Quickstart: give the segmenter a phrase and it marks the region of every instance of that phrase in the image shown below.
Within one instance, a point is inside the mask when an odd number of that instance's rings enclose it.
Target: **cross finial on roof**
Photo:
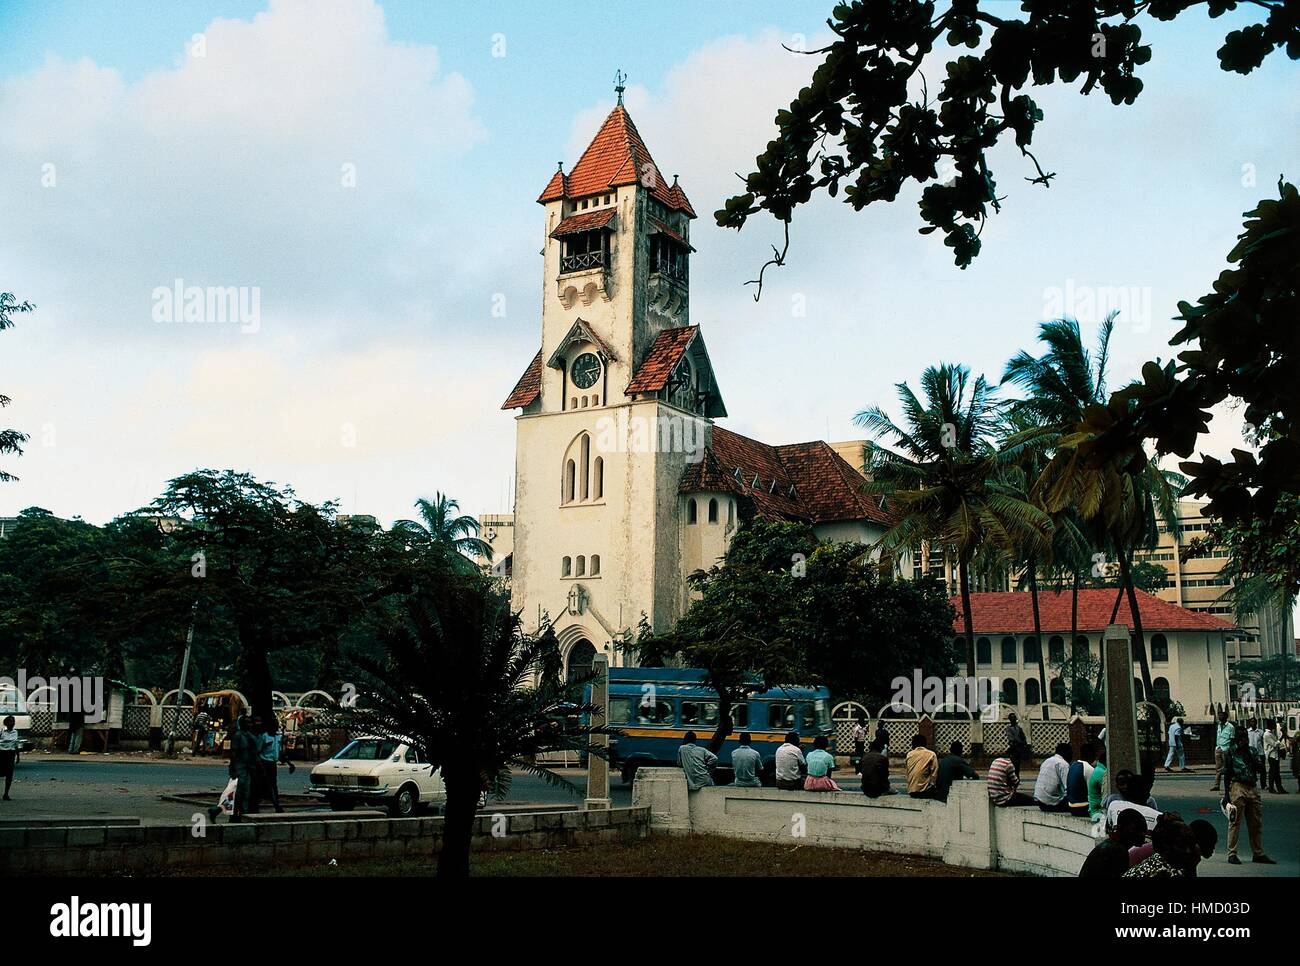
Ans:
[[[623,106],[623,97],[627,75],[620,70],[616,70],[615,83],[615,90],[617,97],[617,105]]]

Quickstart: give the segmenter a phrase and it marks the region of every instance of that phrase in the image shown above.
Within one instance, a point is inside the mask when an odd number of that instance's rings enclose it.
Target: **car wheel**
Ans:
[[[351,810],[353,806],[351,800],[337,796],[332,796],[327,799],[331,810],[336,812],[347,811]]]
[[[390,816],[398,818],[410,817],[415,814],[418,804],[418,793],[413,785],[406,785],[401,787],[389,806]]]

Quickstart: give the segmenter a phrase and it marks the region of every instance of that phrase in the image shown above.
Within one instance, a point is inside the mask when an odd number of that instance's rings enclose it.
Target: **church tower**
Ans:
[[[540,348],[502,408],[517,410],[515,537],[512,578],[513,604],[530,632],[549,618],[559,638],[568,668],[580,672],[600,649],[616,667],[630,661],[619,645],[633,636],[643,613],[651,626],[664,631],[679,616],[687,600],[681,571],[684,504],[677,490],[688,464],[700,460],[714,417],[726,414],[701,335],[689,322],[690,222],[697,216],[676,176],[666,177],[653,159],[624,105],[620,86],[617,103],[571,171],[560,164],[537,200],[544,212],[543,289]]]

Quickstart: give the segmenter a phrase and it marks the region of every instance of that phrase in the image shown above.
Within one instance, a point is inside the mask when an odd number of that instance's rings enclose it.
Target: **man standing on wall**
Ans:
[[[1018,718],[1015,713],[1011,713],[1008,720],[1007,735],[1008,756],[1012,762],[1017,776],[1019,776],[1022,762],[1030,756],[1030,746],[1025,732],[1018,722]]]

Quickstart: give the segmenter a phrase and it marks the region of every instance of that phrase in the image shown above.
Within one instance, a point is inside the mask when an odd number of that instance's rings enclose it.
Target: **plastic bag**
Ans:
[[[218,805],[222,813],[228,816],[233,815],[235,799],[238,785],[238,779],[232,777],[220,796]]]

